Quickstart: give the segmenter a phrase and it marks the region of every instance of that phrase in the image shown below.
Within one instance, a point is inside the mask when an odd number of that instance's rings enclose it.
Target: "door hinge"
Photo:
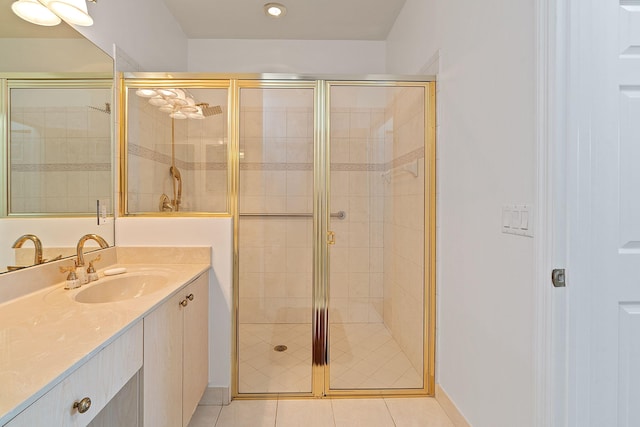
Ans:
[[[557,288],[560,287],[564,287],[566,286],[565,277],[565,269],[553,269],[552,272],[551,277],[553,286]]]

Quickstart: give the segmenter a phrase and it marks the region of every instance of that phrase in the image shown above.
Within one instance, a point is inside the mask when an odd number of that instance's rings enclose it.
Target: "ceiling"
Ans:
[[[187,38],[192,39],[283,39],[306,40],[385,40],[406,0],[277,0],[288,8],[286,15],[280,18],[267,17],[262,9],[267,0],[163,0],[180,25]],[[0,0],[0,38],[70,38],[81,37],[76,31],[64,23],[54,27],[43,27],[26,22],[11,13],[10,5],[16,0]]]
[[[406,0],[276,0],[287,8],[286,16],[278,18],[267,17],[263,10],[263,5],[271,0],[163,0],[180,25],[188,39],[288,39],[311,40],[385,40]]]

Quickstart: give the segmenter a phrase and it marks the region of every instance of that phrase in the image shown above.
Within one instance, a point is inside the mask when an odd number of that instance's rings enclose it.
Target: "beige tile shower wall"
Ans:
[[[11,192],[11,209],[13,213],[70,212],[94,212],[97,198],[111,198],[111,179],[110,164],[111,160],[110,115],[86,107],[13,107],[11,113],[12,124],[11,141],[11,188],[16,190]]]
[[[388,116],[393,118],[393,132],[386,137],[386,165],[393,169],[385,183],[384,196],[384,322],[417,371],[422,373],[423,361],[423,341],[424,316],[423,312],[424,292],[423,272],[424,258],[424,105],[423,92],[418,89],[405,89],[395,98],[388,111]],[[418,177],[414,177],[410,172],[402,171],[402,167],[418,160]]]
[[[240,145],[241,155],[240,178],[240,213],[311,213],[313,208],[313,117],[311,108],[293,107],[272,107],[264,109],[242,108],[240,118],[241,134]],[[240,262],[240,322],[245,323],[311,323],[312,270],[312,218],[276,218],[242,217],[239,224]]]
[[[170,120],[166,114],[159,112],[157,108],[132,94],[128,110],[128,151],[127,155],[128,159],[127,183],[128,187],[128,212],[157,212],[159,205],[159,197],[163,193],[165,185],[164,181],[169,182],[167,165],[171,160],[165,156],[170,155],[171,131]],[[161,166],[165,173],[162,179],[158,179]]]
[[[194,211],[209,212],[227,212],[227,188],[228,184],[227,167],[228,152],[227,127],[227,114],[210,116],[202,120],[189,120],[187,133],[190,143],[194,144],[193,187],[188,189],[187,194],[188,203],[192,206]]]
[[[330,322],[335,323],[379,323],[383,321],[383,192],[381,173],[384,160],[384,109],[355,108],[349,109],[332,109],[331,119],[331,212],[346,211],[346,220],[332,219],[331,228],[336,234],[336,244],[330,248]]]

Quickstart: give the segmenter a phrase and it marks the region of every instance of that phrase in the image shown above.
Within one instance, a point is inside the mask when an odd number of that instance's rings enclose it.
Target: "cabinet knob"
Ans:
[[[193,301],[194,297],[194,295],[195,294],[191,293],[186,297],[189,301]]]
[[[74,402],[73,407],[73,408],[77,409],[79,413],[83,413],[87,412],[90,408],[92,403],[90,398],[89,397],[85,397],[78,402]]]
[[[188,300],[186,299],[183,300],[179,302],[181,303],[179,303],[182,307],[186,307],[188,304]]]

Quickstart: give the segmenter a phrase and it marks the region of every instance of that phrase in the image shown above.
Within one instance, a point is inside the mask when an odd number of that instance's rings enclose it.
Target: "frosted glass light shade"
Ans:
[[[168,115],[174,119],[180,119],[180,120],[188,118],[186,117],[188,116],[184,113],[180,111],[176,111]]]
[[[162,106],[168,104],[168,101],[166,100],[161,96],[158,95],[151,98],[150,97],[148,101],[151,105],[158,106]]]
[[[203,119],[205,118],[202,111],[201,107],[197,106],[197,112],[191,112],[187,113],[187,117],[191,119],[196,119],[198,120]]]
[[[171,104],[167,104],[159,107],[159,111],[167,113],[171,113],[174,112],[174,108]]]
[[[195,104],[195,103],[194,99],[188,96],[187,97],[186,99],[187,105],[184,106],[180,108],[182,112],[187,113],[196,113],[198,112],[198,108]]]
[[[60,18],[41,3],[36,0],[18,0],[13,3],[11,7],[14,13],[21,18],[27,21],[38,25],[47,26],[53,26],[57,25],[61,22]]]
[[[174,98],[178,96],[174,89],[162,88],[160,88],[156,90],[159,94],[167,98]]]
[[[86,0],[53,0],[48,3],[48,7],[56,14],[69,23],[81,26],[89,26],[93,25],[93,20],[89,14],[88,15]]]
[[[177,106],[184,106],[188,105],[188,102],[186,98],[185,92],[181,89],[177,88],[173,90],[177,93],[177,97],[172,99],[172,102]]]
[[[150,98],[158,96],[158,94],[154,89],[148,88],[140,88],[136,91],[136,95],[143,97]]]

